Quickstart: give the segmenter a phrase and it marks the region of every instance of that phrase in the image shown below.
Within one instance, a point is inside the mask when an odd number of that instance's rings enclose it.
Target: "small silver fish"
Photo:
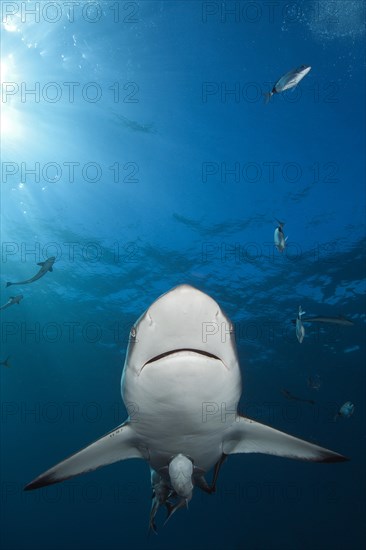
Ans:
[[[283,92],[294,87],[308,74],[311,69],[311,66],[301,65],[301,66],[290,71],[281,77],[275,84],[270,92],[264,94],[265,98],[265,103],[268,103],[273,95],[279,93]]]
[[[297,319],[296,320],[296,335],[299,342],[301,344],[303,340],[305,335],[305,329],[302,323],[301,317],[307,312],[302,311],[302,307],[300,305]]]
[[[346,418],[350,418],[352,416],[354,412],[355,406],[352,402],[348,401],[349,402],[346,402],[342,405],[337,413],[334,418],[334,422],[339,416]]]
[[[282,253],[286,246],[286,242],[288,238],[289,237],[285,237],[283,230],[283,226],[286,224],[277,220],[278,224],[279,224],[277,228],[275,229],[274,234],[274,243],[277,249],[280,253]]]

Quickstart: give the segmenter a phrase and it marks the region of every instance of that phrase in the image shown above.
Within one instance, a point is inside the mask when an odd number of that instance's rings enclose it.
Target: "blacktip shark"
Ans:
[[[56,259],[53,255],[52,257],[48,258],[45,262],[41,262],[37,263],[38,266],[42,266],[38,273],[31,278],[27,280],[18,282],[8,282],[6,283],[6,287],[8,287],[12,285],[19,285],[28,284],[33,282],[39,279],[44,276],[47,272],[52,272],[53,270],[53,265]]]
[[[265,103],[268,103],[273,95],[283,92],[287,90],[295,87],[311,70],[311,66],[301,65],[300,67],[293,69],[281,77],[275,84],[270,92],[264,94],[265,99]]]
[[[177,509],[187,507],[195,486],[208,493],[214,493],[220,467],[228,455],[240,453],[261,453],[314,462],[340,462],[348,459],[340,454],[277,430],[236,413],[242,390],[241,377],[232,323],[210,296],[188,285],[181,285],[171,290],[156,300],[132,327],[121,382],[122,397],[127,409],[135,411],[123,424],[96,441],[45,472],[28,484],[24,490],[32,490],[69,479],[75,476],[121,460],[136,458],[145,460],[150,465],[153,498],[150,516],[150,529],[157,531],[154,519],[160,506],[166,506],[168,520]],[[215,466],[212,484],[206,483],[205,474]]]
[[[4,305],[0,307],[0,310],[3,310],[13,305],[18,304],[18,306],[20,302],[23,298],[23,295],[16,295],[18,296],[10,297],[9,300]]]
[[[280,220],[276,220],[279,224],[276,228],[274,232],[274,243],[277,249],[280,253],[282,253],[286,246],[286,244],[288,237],[285,237],[283,229],[283,226],[286,224],[283,222],[278,221]]]

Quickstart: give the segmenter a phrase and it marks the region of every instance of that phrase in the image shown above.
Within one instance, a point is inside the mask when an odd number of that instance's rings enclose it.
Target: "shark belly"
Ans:
[[[171,457],[181,453],[191,458],[195,466],[205,471],[209,470],[222,456],[222,443],[225,430],[229,428],[235,420],[235,414],[241,392],[241,384],[239,368],[230,370],[218,359],[207,357],[188,351],[182,351],[168,356],[147,365],[137,374],[125,369],[125,374],[122,379],[122,396],[127,408],[131,413],[130,421],[135,431],[144,441],[148,451],[150,465],[156,471],[167,464]]]

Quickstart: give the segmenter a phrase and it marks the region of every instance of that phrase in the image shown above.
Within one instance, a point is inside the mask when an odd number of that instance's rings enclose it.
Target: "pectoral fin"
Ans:
[[[45,262],[40,262],[36,264],[39,266],[44,266]]]
[[[25,490],[33,490],[48,485],[60,482],[86,472],[92,471],[102,466],[114,463],[118,461],[133,458],[147,458],[143,448],[139,448],[139,444],[138,439],[134,431],[128,422],[127,422],[70,457],[59,463],[26,485]]]
[[[320,462],[338,462],[348,460],[347,458],[340,454],[298,438],[292,436],[250,419],[239,416],[237,420],[229,429],[226,433],[223,443],[223,453],[227,455],[239,453],[261,453],[296,459]]]

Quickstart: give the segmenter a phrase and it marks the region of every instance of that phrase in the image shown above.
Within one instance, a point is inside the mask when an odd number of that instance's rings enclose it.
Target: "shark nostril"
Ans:
[[[135,327],[132,327],[130,331],[130,333],[131,337],[135,338],[136,334],[136,330]]]

